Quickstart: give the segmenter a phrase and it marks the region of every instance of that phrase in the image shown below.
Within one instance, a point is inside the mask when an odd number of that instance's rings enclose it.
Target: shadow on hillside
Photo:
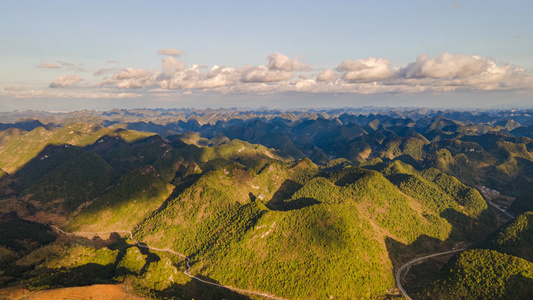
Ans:
[[[424,234],[420,235],[415,241],[410,244],[405,244],[387,236],[385,242],[388,254],[393,266],[393,277],[400,266],[413,259],[436,253],[448,251],[467,247],[470,248],[474,245],[477,245],[489,236],[489,235],[496,227],[493,213],[488,209],[484,210],[477,218],[473,218],[466,215],[453,209],[449,208],[440,213],[440,217],[444,218],[452,227],[448,238],[443,241]],[[428,278],[412,278],[407,281],[407,285],[413,282],[426,280]],[[410,286],[405,287],[407,290]]]
[[[142,296],[154,299],[195,299],[199,300],[222,299],[251,300],[251,298],[228,289],[207,284],[191,278],[191,280],[184,284],[173,283],[169,286],[161,290],[156,290],[142,285],[142,283],[136,282],[133,283],[134,291]],[[210,278],[205,281],[214,282]]]
[[[394,158],[393,161],[395,161],[397,160],[409,165],[410,165],[417,170],[421,171],[423,169],[420,163],[421,162],[417,160],[410,155],[407,154],[403,154],[399,156]]]
[[[416,258],[432,254],[459,248],[463,246],[449,239],[444,241],[425,235],[421,235],[412,243],[407,245],[397,241],[389,237],[384,238],[388,254],[393,266],[393,271],[392,276],[395,276],[399,268],[404,264]],[[425,266],[422,269],[419,264],[412,265],[410,269],[412,269],[409,273],[405,270],[402,274],[402,281],[403,287],[413,299],[418,299],[418,292],[422,290],[429,284],[435,280],[435,276],[443,265],[442,262],[436,265],[433,259],[424,261]]]
[[[291,199],[293,196],[303,185],[300,184],[292,180],[288,179],[285,180],[274,194],[272,198],[267,204],[267,208],[271,210],[282,211],[287,211],[301,209],[313,205],[322,203],[316,199],[310,198],[305,198]],[[256,199],[254,194],[250,193],[250,197],[252,201]]]
[[[447,222],[451,224],[451,231],[447,239],[443,241],[423,234],[418,237],[413,243],[407,245],[397,241],[392,238],[387,237],[385,241],[390,258],[396,269],[400,263],[404,263],[408,260],[428,254],[435,253],[441,251],[447,251],[452,249],[466,246],[466,244],[477,244],[484,240],[496,227],[493,214],[489,209],[484,210],[478,218],[473,218],[466,215],[453,209],[449,208],[440,213],[440,217],[444,218]]]
[[[486,177],[484,184],[498,190],[501,194],[515,197],[529,193],[533,193],[533,186],[531,183],[533,180],[533,162],[520,157],[514,157],[516,170],[510,171],[505,168],[500,168],[497,166],[490,166],[489,176]],[[499,166],[505,166],[505,163]]]
[[[524,274],[517,274],[512,276],[509,280],[511,288],[509,288],[509,290],[513,290],[517,292],[517,299],[530,299],[530,298],[533,293],[533,279],[529,277],[524,276]]]
[[[386,176],[387,179],[396,186],[404,182],[408,182],[410,178],[414,177],[413,175],[409,174],[401,173],[397,173],[399,174],[390,175]]]
[[[313,205],[320,204],[321,202],[313,198],[299,198],[297,199],[283,202],[279,207],[277,210],[281,211],[285,211],[296,210],[311,206]]]
[[[274,194],[271,200],[270,199],[266,206],[270,209],[273,210],[283,210],[283,201],[291,198],[294,193],[300,189],[302,185],[292,180],[288,179],[282,183],[278,189]]]
[[[151,136],[142,138],[129,142],[117,135],[104,135],[98,139],[95,143],[84,146],[76,146],[68,144],[49,144],[43,150],[15,172],[11,176],[18,179],[33,175],[32,179],[36,180],[60,165],[80,155],[88,152],[98,154],[111,166],[121,173],[125,173],[142,166],[153,163],[158,154],[163,153],[163,150],[157,151],[156,150],[164,140],[158,136]],[[120,133],[123,130],[116,130],[114,134]],[[152,153],[140,153],[143,152],[148,152],[149,149]]]
[[[385,242],[390,260],[392,261],[394,268],[394,272],[403,264],[414,258],[452,249],[455,243],[449,239],[444,241],[425,235],[420,235],[412,244],[404,244],[395,240],[395,239],[388,237],[385,238]]]
[[[160,290],[153,290],[143,285],[146,281],[143,274],[147,271],[149,265],[160,260],[160,256],[146,248],[128,244],[125,239],[117,233],[112,233],[109,239],[103,240],[97,237],[92,238],[68,236],[73,243],[88,246],[106,241],[112,241],[107,247],[112,251],[118,251],[116,258],[113,263],[103,265],[103,264],[93,262],[70,268],[63,267],[56,269],[39,269],[39,276],[33,276],[27,281],[27,285],[33,289],[44,289],[83,286],[99,284],[112,284],[123,281],[128,277],[134,288],[135,292],[151,297],[169,299],[224,299],[240,299],[245,300],[250,298],[222,287],[210,285],[191,278],[186,284],[173,283],[167,288]],[[144,265],[138,272],[134,272],[124,267],[118,267],[130,247],[138,248],[143,255],[147,255]],[[35,269],[35,265],[23,267],[18,265],[7,269],[5,275],[21,277]],[[209,277],[198,275],[200,279],[217,284],[221,284]],[[177,266],[181,269],[185,268],[184,262],[180,261]],[[156,281],[155,286],[161,284]],[[104,255],[103,259],[108,259]]]
[[[351,171],[347,172],[347,173],[337,180],[335,181],[335,185],[341,187],[354,183],[363,177],[367,175],[368,175],[366,170],[362,171],[364,169],[359,169],[355,167],[350,169],[354,171]]]
[[[84,286],[98,284],[114,283],[113,279],[115,268],[114,264],[103,265],[95,263],[89,263],[84,265],[72,268],[64,268],[53,270],[52,272],[43,274],[40,276],[36,277],[29,281],[29,286],[34,289],[42,289],[66,287]]]
[[[238,293],[222,287],[219,287],[207,284],[191,278],[191,281],[187,282],[183,287],[184,297],[186,298],[199,299],[231,299],[244,300],[251,299],[250,297]],[[220,284],[220,283],[208,277],[200,275],[195,276],[208,282],[211,282],[216,284]]]
[[[71,235],[59,234],[58,241],[78,244],[84,246],[88,246],[93,247],[97,250],[106,247],[113,247],[113,250],[118,249],[123,246],[127,246],[126,239],[116,232],[112,232],[107,239],[103,239],[96,235],[91,237],[78,235]]]
[[[29,203],[27,199],[36,200],[41,210],[52,211],[61,215],[69,214],[77,208],[89,205],[93,199],[99,198],[107,191],[118,183],[123,176],[148,165],[156,167],[156,175],[166,179],[170,176],[169,171],[176,162],[175,156],[166,155],[170,148],[164,146],[165,141],[160,136],[151,136],[128,142],[120,136],[120,129],[109,135],[102,136],[92,144],[82,147],[63,144],[46,146],[42,151],[9,177],[12,181],[10,187],[20,199],[25,199],[24,203]],[[182,182],[177,188],[177,193],[189,186],[190,182]],[[57,186],[49,184],[53,182],[60,182],[63,184]],[[159,162],[165,159],[165,163]],[[34,209],[34,213],[38,210]]]

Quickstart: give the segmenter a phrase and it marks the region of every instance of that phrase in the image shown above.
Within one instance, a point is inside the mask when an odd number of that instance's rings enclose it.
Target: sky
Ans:
[[[526,1],[295,1],[51,1],[0,0],[0,111],[26,110],[68,111],[85,109],[106,110],[116,108],[177,108],[260,107],[281,108],[377,106],[459,108],[533,108],[533,2]]]

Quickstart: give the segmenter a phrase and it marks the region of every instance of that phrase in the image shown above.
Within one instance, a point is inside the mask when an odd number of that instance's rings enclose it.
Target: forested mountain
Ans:
[[[452,258],[436,275],[435,281],[425,287],[425,291],[416,295],[422,299],[448,299],[452,298],[485,299],[529,299],[533,293],[533,259],[531,248],[533,241],[533,212],[526,212],[512,221],[504,225],[489,236],[486,240],[475,247],[481,249],[470,249]]]
[[[531,238],[529,221],[533,190],[533,141],[527,134],[530,111],[453,112],[449,111],[403,110],[378,111],[370,108],[358,110],[295,111],[179,110],[121,110],[65,114],[35,113],[32,120],[22,113],[17,121],[5,116],[0,133],[0,225],[11,234],[0,237],[1,285],[23,284],[32,289],[127,281],[141,295],[154,298],[231,298],[260,297],[210,286],[181,273],[186,270],[196,277],[243,290],[260,292],[288,299],[324,299],[384,298],[398,295],[393,275],[399,266],[415,257],[466,245],[490,250],[469,250],[449,262],[439,276],[455,281],[438,281],[422,293],[464,296],[466,290],[457,272],[471,273],[464,265],[513,263],[512,274],[527,274]],[[522,216],[495,231],[505,220],[494,206]],[[505,295],[524,280],[502,281],[498,293]],[[97,238],[92,234],[68,237],[50,224],[69,232],[103,233]],[[186,255],[190,262],[170,251]],[[146,249],[143,245],[165,250]]]

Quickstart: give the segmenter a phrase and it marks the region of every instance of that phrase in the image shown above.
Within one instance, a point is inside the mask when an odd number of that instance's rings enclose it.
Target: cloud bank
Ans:
[[[434,56],[423,54],[404,66],[395,66],[389,59],[372,57],[341,61],[336,67],[316,70],[297,56],[292,58],[277,52],[267,55],[265,65],[248,65],[239,68],[217,65],[208,68],[198,65],[189,66],[179,58],[183,51],[165,47],[157,52],[164,56],[158,69],[148,69],[129,67],[123,69],[115,68],[102,68],[93,73],[97,82],[84,82],[84,88],[93,90],[94,94],[102,93],[103,89],[128,96],[157,94],[161,91],[188,95],[193,90],[223,94],[265,94],[288,93],[343,94],[380,94],[443,93],[453,91],[533,91],[533,76],[520,67],[497,62],[491,58],[474,55],[444,53]],[[72,87],[85,79],[77,75],[64,75],[58,77],[50,83],[49,88],[65,88]],[[44,61],[38,68],[66,68],[73,71],[81,71],[81,66],[57,60],[58,65]],[[28,93],[28,91],[14,91],[9,88],[11,93]]]
[[[533,77],[522,68],[498,63],[491,59],[473,55],[443,53],[435,57],[424,54],[419,56],[415,61],[402,67],[394,67],[389,59],[381,58],[367,58],[343,61],[336,67],[311,76],[314,72],[311,66],[300,61],[298,57],[292,58],[277,52],[267,56],[268,64],[264,65],[235,68],[216,65],[204,72],[197,64],[187,68],[185,63],[177,60],[172,56],[167,56],[162,62],[161,71],[128,68],[119,71],[96,85],[101,86],[110,86],[134,89],[146,88],[153,89],[157,88],[183,90],[194,89],[210,90],[224,94],[233,93],[259,93],[296,92],[319,93],[405,93],[442,92],[458,90],[481,91],[520,89],[533,89]],[[295,76],[296,72],[304,75]]]

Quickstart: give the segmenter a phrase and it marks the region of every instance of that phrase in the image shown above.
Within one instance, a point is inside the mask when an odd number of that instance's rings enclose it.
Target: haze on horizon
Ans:
[[[250,1],[205,1],[201,3],[114,1],[71,2],[5,1],[0,16],[0,65],[0,111],[25,110],[46,110],[59,111],[88,109],[105,110],[114,108],[251,107],[288,108],[306,107],[387,106],[415,106],[449,108],[531,108],[533,91],[533,20],[531,16],[533,4],[527,1],[515,1],[511,4],[498,1],[339,1],[325,3],[317,1],[272,1],[261,3]]]

